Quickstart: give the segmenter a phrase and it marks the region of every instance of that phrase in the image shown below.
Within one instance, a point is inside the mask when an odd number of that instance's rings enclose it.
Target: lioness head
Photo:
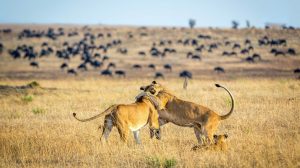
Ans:
[[[145,92],[148,92],[155,96],[161,91],[165,89],[162,87],[163,86],[159,84],[155,81],[153,81],[150,85],[146,86],[143,86],[139,89],[142,90]]]

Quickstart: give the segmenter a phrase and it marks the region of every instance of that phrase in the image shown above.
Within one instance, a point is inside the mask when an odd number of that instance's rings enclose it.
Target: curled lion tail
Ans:
[[[227,119],[232,113],[234,109],[234,99],[230,91],[225,87],[218,84],[215,84],[216,87],[220,87],[226,90],[229,95],[231,99],[231,107],[230,111],[226,114],[222,116],[220,116],[221,120]]]
[[[113,105],[111,106],[103,112],[94,116],[90,118],[85,119],[81,119],[77,118],[76,113],[73,113],[74,118],[79,121],[84,122],[90,121],[100,117],[111,113],[116,109],[117,105]]]

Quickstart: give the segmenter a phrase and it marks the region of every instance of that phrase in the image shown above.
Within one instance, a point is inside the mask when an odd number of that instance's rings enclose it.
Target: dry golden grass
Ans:
[[[127,78],[113,78],[99,77],[99,73],[108,63],[101,69],[94,69],[90,67],[88,72],[79,72],[78,77],[71,76],[58,68],[64,60],[57,59],[53,53],[50,57],[37,58],[41,68],[36,69],[29,66],[29,61],[24,59],[14,60],[8,55],[7,51],[23,44],[33,45],[38,52],[42,43],[47,41],[54,50],[61,49],[64,41],[71,43],[78,42],[86,31],[77,25],[0,25],[0,28],[12,27],[13,33],[8,35],[0,34],[0,39],[5,47],[3,52],[0,56],[0,167],[159,167],[300,167],[300,84],[292,70],[300,67],[299,53],[300,49],[300,30],[272,30],[250,29],[235,30],[225,29],[164,29],[156,27],[144,29],[133,27],[90,26],[92,34],[112,32],[112,38],[96,39],[95,45],[105,44],[115,39],[120,39],[124,42],[120,47],[128,48],[128,53],[125,57],[117,52],[117,47],[110,49],[106,54],[110,56],[110,61],[117,63],[117,69],[124,69],[127,73]],[[149,63],[155,63],[158,67],[157,71],[163,72],[167,79],[160,81],[180,98],[198,103],[207,106],[221,114],[228,112],[230,104],[230,99],[225,91],[214,87],[215,82],[222,84],[231,90],[236,100],[236,108],[232,116],[220,124],[218,134],[228,133],[228,152],[204,150],[194,152],[190,150],[197,142],[192,129],[168,124],[162,127],[162,140],[150,140],[149,129],[145,127],[141,132],[142,145],[136,145],[132,137],[128,144],[121,143],[116,129],[112,130],[108,144],[101,144],[99,140],[101,131],[97,127],[104,122],[102,118],[86,123],[79,122],[73,118],[72,113],[77,112],[79,117],[89,117],[101,112],[112,104],[131,103],[139,92],[139,86],[149,84],[152,80],[155,72],[145,68]],[[197,62],[186,59],[186,53],[195,49],[190,46],[184,47],[180,44],[175,43],[178,39],[195,38],[199,34],[212,35],[212,40],[200,40],[200,44],[223,43],[228,40],[242,44],[247,37],[253,42],[254,51],[250,54],[256,53],[260,54],[263,60],[254,64],[250,64],[242,60],[248,55],[241,55],[230,57],[221,57],[223,51],[232,51],[231,47],[220,45],[218,50],[210,53],[206,50],[201,53],[203,60]],[[46,38],[17,40],[17,33],[26,28],[41,30],[47,30],[48,26],[55,27],[64,27],[66,33],[75,30],[79,30],[79,36],[69,38],[65,36],[53,41]],[[269,53],[271,46],[259,47],[256,40],[266,35],[273,39],[283,38],[288,40],[288,47],[277,47],[286,51],[290,46],[296,50],[298,56],[275,57]],[[163,59],[151,57],[148,52],[153,42],[159,43],[160,40],[172,40],[174,44],[158,47],[161,51],[166,47],[177,49],[177,53],[168,55]],[[182,89],[183,80],[178,78],[178,73],[185,69],[191,71],[194,77],[189,83],[187,91]],[[42,88],[23,90],[5,86],[19,86],[27,84],[35,79],[41,84]],[[71,68],[76,68],[81,61],[79,56],[68,62]],[[226,69],[226,74],[218,74],[212,71],[215,66],[222,66]],[[141,71],[134,70],[130,67],[137,62],[145,66]],[[168,72],[162,69],[165,63],[173,64],[173,72]],[[137,54],[141,50],[147,53],[147,57],[142,57]],[[128,31],[134,35],[134,39],[128,39]],[[141,37],[140,33],[146,33],[149,35]]]
[[[69,80],[38,80],[43,89],[34,89],[24,93],[11,91],[7,94],[1,89],[0,105],[1,109],[0,118],[0,167],[164,167],[175,165],[177,167],[299,167],[300,153],[299,137],[300,123],[300,86],[299,81],[282,79],[240,79],[228,81],[223,80],[218,82],[229,88],[234,94],[236,101],[236,109],[231,117],[221,123],[218,133],[229,133],[228,143],[230,148],[227,152],[209,151],[194,152],[190,151],[191,147],[197,143],[192,129],[184,128],[169,124],[162,127],[162,141],[150,140],[148,128],[142,129],[141,137],[143,145],[135,145],[132,136],[128,145],[121,143],[116,128],[112,132],[108,144],[100,144],[99,137],[101,132],[97,128],[103,122],[103,118],[86,123],[77,122],[71,114],[76,111],[80,117],[89,117],[102,111],[110,105],[117,103],[129,103],[134,101],[134,96],[139,93],[139,86],[148,84],[151,80],[106,80],[88,79],[80,81],[67,79]],[[212,80],[192,80],[187,91],[182,89],[182,81],[174,79],[169,81],[160,81],[175,92],[178,97],[205,105],[214,109],[221,114],[227,112],[229,108],[229,99],[225,91],[215,88]],[[0,85],[23,85],[29,82],[24,80],[1,80]],[[32,96],[32,100],[26,101],[25,95]]]

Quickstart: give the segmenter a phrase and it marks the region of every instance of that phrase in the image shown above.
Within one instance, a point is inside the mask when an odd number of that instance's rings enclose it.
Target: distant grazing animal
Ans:
[[[235,43],[233,47],[231,48],[234,49],[240,49],[241,48],[240,44]]]
[[[157,110],[160,110],[158,99],[154,96],[148,94],[145,96],[139,97],[135,103],[129,104],[119,104],[111,106],[103,112],[97,115],[87,119],[79,119],[76,117],[76,113],[73,113],[73,116],[79,121],[83,122],[90,121],[105,115],[104,124],[102,133],[101,137],[101,141],[103,140],[103,136],[106,142],[113,127],[116,126],[120,135],[121,140],[126,143],[128,139],[129,133],[131,131],[133,132],[136,143],[140,144],[141,142],[139,138],[139,130],[149,123],[150,131],[151,135],[155,135],[157,139],[160,139],[159,129],[158,114]]]
[[[39,68],[39,66],[38,62],[33,61],[33,62],[30,63],[30,66],[34,67]]]
[[[124,77],[125,79],[126,75],[126,72],[123,70],[116,70],[115,73],[117,75],[120,77]]]
[[[112,77],[112,72],[110,70],[106,69],[106,70],[101,71],[101,75],[106,76],[108,76]]]
[[[77,74],[77,73],[74,69],[70,69],[66,72],[69,74],[72,74],[76,76]]]
[[[188,52],[186,58],[188,58],[188,59],[193,56],[193,53],[192,52]]]
[[[251,45],[251,41],[248,39],[246,39],[244,43],[246,45]]]
[[[294,73],[297,74],[295,73],[300,73],[300,68],[296,68],[295,70],[294,68]]]
[[[80,64],[77,68],[77,69],[81,69],[82,70],[87,71],[87,67],[85,63]]]
[[[93,60],[95,61],[90,61],[91,66],[95,67],[93,68],[98,68],[102,66],[103,64],[103,63],[97,60]]]
[[[105,55],[104,57],[103,55],[102,61],[109,60],[109,57]]]
[[[255,53],[252,55],[252,57],[254,61],[257,60],[262,60],[261,56],[259,54]]]
[[[2,54],[4,47],[4,46],[1,42],[0,44],[0,54]]]
[[[237,53],[233,51],[231,52],[224,51],[222,54],[224,56],[237,56]]]
[[[95,53],[94,56],[94,58],[99,57],[97,58],[101,58],[101,55],[99,53]]]
[[[285,56],[285,52],[281,51],[276,50],[278,51],[275,52],[275,56],[279,56],[280,55]]]
[[[135,69],[141,69],[142,67],[142,66],[138,64],[134,64],[132,67]]]
[[[150,64],[149,63],[148,68],[150,68],[154,70],[156,69],[156,66],[154,64]]]
[[[164,79],[164,77],[163,73],[159,72],[156,72],[155,75],[154,79],[155,78],[156,79],[160,78]]]
[[[197,55],[194,55],[190,58],[201,61],[201,56]]]
[[[116,64],[112,62],[110,62],[107,67],[107,69],[112,68],[116,68]]]
[[[215,67],[214,70],[215,72],[220,73],[225,73],[225,72],[224,68],[217,66],[219,67]]]
[[[147,54],[143,51],[139,51],[138,54],[141,56],[145,56]]]
[[[185,70],[181,72],[180,72],[179,76],[182,77],[186,77],[190,79],[192,79],[192,73],[186,70]]]
[[[245,61],[250,63],[254,63],[255,62],[252,56],[249,56],[245,58]]]
[[[243,54],[249,54],[249,50],[247,49],[243,49],[243,51],[242,49],[240,53]]]
[[[63,65],[62,63],[60,67],[63,71],[63,69],[68,68],[68,64],[66,63],[63,63]]]
[[[295,49],[291,48],[289,48],[287,52],[288,54],[292,55],[296,55],[296,53]]]
[[[169,70],[171,73],[172,69],[172,66],[169,64],[165,64],[164,67],[164,69]]]

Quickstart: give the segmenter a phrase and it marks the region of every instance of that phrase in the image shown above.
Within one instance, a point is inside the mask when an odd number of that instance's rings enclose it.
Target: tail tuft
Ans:
[[[217,87],[221,87],[221,85],[217,84],[214,85]]]
[[[76,115],[76,113],[73,113],[74,118]]]

